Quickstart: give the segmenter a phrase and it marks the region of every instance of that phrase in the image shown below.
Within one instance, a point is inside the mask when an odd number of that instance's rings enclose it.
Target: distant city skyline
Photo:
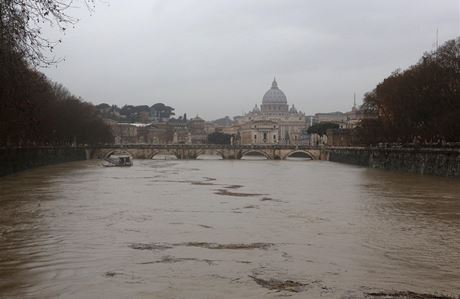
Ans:
[[[356,92],[357,103],[361,104],[362,97],[396,69],[403,69],[417,62],[424,52],[434,50],[438,31],[439,44],[460,35],[460,0],[405,0],[367,1],[363,0],[343,1],[302,1],[298,0],[280,1],[218,1],[208,2],[184,0],[166,1],[143,1],[131,2],[114,0],[98,3],[93,16],[83,8],[72,10],[71,14],[81,18],[75,29],[69,29],[64,36],[55,30],[49,30],[46,35],[53,39],[62,38],[53,55],[67,59],[57,65],[43,70],[52,80],[62,83],[73,93],[94,104],[105,103],[120,105],[149,105],[162,102],[175,108],[177,116],[186,113],[191,117],[198,115],[208,120],[218,119],[227,115],[231,117],[250,111],[262,98],[275,76],[290,104],[310,115],[318,112],[349,111],[353,104],[353,96]]]

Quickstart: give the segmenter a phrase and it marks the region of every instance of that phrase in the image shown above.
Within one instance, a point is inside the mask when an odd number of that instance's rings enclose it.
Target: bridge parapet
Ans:
[[[301,145],[230,145],[208,144],[125,144],[121,145],[103,145],[90,147],[92,153],[90,158],[104,158],[116,152],[123,152],[131,154],[134,158],[145,159],[150,159],[156,155],[161,154],[175,155],[179,159],[195,159],[202,154],[212,154],[220,156],[225,159],[240,159],[245,155],[252,152],[256,152],[264,156],[268,159],[284,159],[295,153],[302,153],[314,160],[320,159],[320,148],[316,147]]]
[[[152,148],[157,149],[183,149],[181,148],[190,149],[319,149],[320,147],[309,146],[305,145],[281,145],[277,144],[273,145],[267,144],[258,144],[236,145],[209,144],[124,144],[118,145],[109,144],[105,145],[88,146],[90,148],[96,149],[101,148],[111,148],[115,149],[127,148],[148,149]]]

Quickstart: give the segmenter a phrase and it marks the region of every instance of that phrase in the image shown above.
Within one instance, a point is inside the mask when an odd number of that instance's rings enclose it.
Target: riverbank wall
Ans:
[[[20,171],[41,166],[73,161],[86,160],[87,158],[87,151],[83,148],[61,147],[36,147],[32,148],[0,148],[0,176],[11,174]]]
[[[372,147],[368,148],[364,147],[333,147],[324,149],[325,159],[330,161],[365,166],[373,168],[381,169],[402,171],[422,174],[460,178],[460,148],[398,148]]]

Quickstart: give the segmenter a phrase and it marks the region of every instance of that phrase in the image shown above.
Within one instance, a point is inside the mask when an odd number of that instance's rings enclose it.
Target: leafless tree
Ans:
[[[52,50],[55,43],[48,40],[42,34],[42,27],[53,25],[62,30],[74,25],[78,21],[67,13],[78,1],[66,0],[0,0],[0,146],[68,145],[75,141],[82,144],[90,144],[108,142],[112,142],[112,136],[109,128],[102,120],[95,107],[73,95],[61,85],[49,81],[36,67],[40,65],[48,65],[55,62],[44,55],[46,49]],[[78,0],[88,8],[91,12],[94,8],[94,0]]]
[[[425,53],[418,63],[403,71],[397,70],[378,84],[376,88],[365,96],[363,110],[370,114],[378,114],[378,119],[367,119],[362,121],[359,129],[362,137],[369,143],[386,142],[396,142],[409,143],[415,140],[430,142],[448,141],[455,142],[460,141],[460,125],[458,121],[460,117],[460,37],[446,42],[435,51],[429,53]]]
[[[55,26],[64,32],[69,26],[73,26],[78,20],[67,13],[70,9],[79,4],[85,6],[89,11],[94,11],[95,0],[0,0],[0,38],[1,46],[0,51],[4,52],[12,50],[33,65],[47,65],[56,61],[54,58],[49,58],[44,54],[45,50],[53,51],[54,47],[62,40],[52,41],[45,38],[42,31],[44,26]]]

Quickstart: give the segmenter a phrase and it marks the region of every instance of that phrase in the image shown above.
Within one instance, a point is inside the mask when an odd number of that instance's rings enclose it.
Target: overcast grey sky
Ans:
[[[75,29],[69,29],[54,54],[59,57],[65,57],[66,61],[43,71],[53,80],[62,83],[74,93],[93,103],[148,105],[160,102],[173,106],[178,114],[199,115],[209,120],[225,116],[234,116],[259,105],[275,74],[280,88],[287,94],[288,102],[308,114],[335,111],[348,111],[351,107],[355,90],[359,104],[363,95],[397,68],[404,68],[416,62],[424,52],[434,49],[438,29],[440,43],[460,35],[460,0],[195,0],[109,0],[99,2],[93,15],[83,8],[71,12],[81,18]],[[54,31],[47,34],[55,38],[63,34]]]

